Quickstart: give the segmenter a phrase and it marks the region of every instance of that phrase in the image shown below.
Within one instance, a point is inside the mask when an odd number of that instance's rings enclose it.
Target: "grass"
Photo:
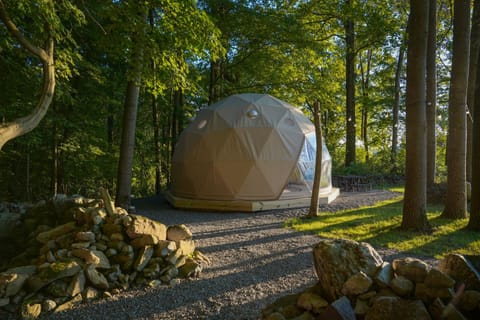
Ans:
[[[468,255],[478,255],[480,251],[480,233],[472,231],[464,230],[469,219],[451,220],[439,218],[444,207],[437,205],[428,207],[427,217],[434,231],[430,234],[425,234],[408,231],[399,230],[402,218],[402,195],[396,198],[378,203],[372,206],[349,210],[334,212],[321,212],[319,217],[311,218],[299,218],[288,220],[285,225],[298,231],[314,233],[323,238],[341,238],[371,243],[374,247],[392,248],[407,253],[426,256],[431,256],[439,259],[451,253],[456,253]],[[391,191],[403,192],[403,188],[390,188]]]

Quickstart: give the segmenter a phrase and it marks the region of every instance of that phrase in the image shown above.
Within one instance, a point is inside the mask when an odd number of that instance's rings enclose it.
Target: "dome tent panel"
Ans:
[[[298,160],[305,145],[305,135],[315,131],[314,125],[298,109],[283,101],[268,95],[258,94],[240,94],[229,97],[202,110],[197,118],[184,130],[191,133],[180,135],[172,162],[172,191],[174,195],[188,197],[195,199],[243,201],[274,200],[281,197],[292,173],[299,170]],[[181,155],[176,154],[177,150],[181,151]],[[207,151],[209,155],[200,154]],[[202,138],[195,137],[200,134]]]

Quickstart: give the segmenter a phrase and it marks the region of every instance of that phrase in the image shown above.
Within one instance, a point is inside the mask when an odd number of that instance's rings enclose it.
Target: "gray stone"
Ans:
[[[388,262],[384,262],[381,267],[377,274],[374,278],[374,282],[379,286],[384,288],[388,286],[390,282],[393,278],[394,277],[394,273],[392,265]]]
[[[134,248],[139,248],[147,246],[152,246],[157,244],[158,243],[158,239],[155,235],[147,234],[134,239],[130,242],[130,245]]]
[[[133,268],[138,271],[142,271],[148,263],[153,255],[155,249],[151,246],[147,246],[142,248],[141,248],[137,258],[133,265]]]
[[[166,240],[166,231],[167,229],[165,225],[161,223],[142,216],[135,215],[131,215],[133,219],[132,223],[124,230],[130,238],[134,239],[146,234],[150,234],[156,236],[158,240]]]
[[[392,320],[432,320],[424,304],[419,300],[408,300],[397,297],[381,297],[376,299],[371,307],[367,312],[365,316],[365,320],[383,320],[387,319]]]
[[[28,278],[35,273],[37,269],[36,266],[24,266],[22,267],[12,268],[0,273],[0,297],[10,297],[16,295],[22,288]]]
[[[74,276],[72,278],[67,289],[67,294],[71,297],[75,296],[83,291],[85,287],[86,279],[85,272],[84,274],[83,270],[79,272]]]
[[[8,298],[0,298],[0,307],[3,307],[9,304],[10,302],[10,298],[6,297]]]
[[[178,249],[184,254],[182,255],[188,256],[192,255],[195,250],[195,244],[193,239],[187,239],[185,240],[180,240],[176,242]]]
[[[372,246],[366,243],[360,243],[353,241],[341,239],[325,239],[316,244],[313,249],[315,269],[321,286],[324,290],[328,301],[333,301],[344,295],[342,293],[343,284],[352,276],[359,273],[361,271],[370,277],[375,277],[379,268],[383,263],[382,259]]]
[[[94,265],[90,265],[85,269],[87,279],[91,282],[93,286],[102,290],[106,290],[109,288],[109,284],[107,280],[104,275],[96,270]]]
[[[97,250],[93,250],[81,248],[76,248],[78,249],[72,249],[71,251],[72,255],[78,257],[82,259],[88,264],[92,264],[97,268],[104,269],[108,269],[111,267],[108,259],[106,255],[101,251]]]
[[[41,313],[42,309],[41,304],[37,303],[23,303],[21,309],[21,316],[23,320],[31,320],[38,319]]]
[[[359,316],[363,316],[368,312],[369,308],[370,308],[367,300],[359,299],[357,299],[354,310],[355,314]]]
[[[197,277],[201,272],[203,268],[201,264],[193,260],[187,260],[185,264],[181,267],[179,269],[179,275],[183,278],[193,277]]]
[[[169,254],[174,251],[178,249],[177,248],[176,242],[167,240],[159,240],[158,244],[155,247],[155,256],[160,257],[165,257],[169,255]]]
[[[42,312],[49,312],[55,309],[57,305],[57,304],[54,300],[48,299],[47,299],[43,301],[41,305],[42,307]]]
[[[463,292],[464,293],[460,296],[459,307],[460,309],[470,311],[474,310],[479,307],[480,307],[480,292],[472,290],[467,290]]]
[[[347,296],[363,294],[369,290],[373,282],[371,278],[362,271],[350,277],[344,284],[342,289],[342,293]]]
[[[410,280],[403,276],[400,276],[393,278],[390,283],[390,288],[397,294],[402,297],[407,296],[413,293],[414,289],[414,283]]]
[[[90,300],[99,298],[99,293],[97,289],[91,287],[87,287],[83,293],[82,294],[83,299],[86,300]]]
[[[93,232],[89,231],[81,231],[83,232],[78,232],[75,236],[75,237],[77,241],[88,242],[94,242],[95,240],[95,235]]]
[[[41,233],[37,235],[36,239],[40,242],[42,243],[46,243],[50,240],[51,240],[55,239],[72,231],[76,229],[76,222],[72,221],[56,227],[47,231]]]
[[[305,310],[318,314],[322,312],[322,310],[328,306],[328,302],[322,297],[321,296],[311,292],[305,292],[299,295],[297,302],[297,306]]]
[[[439,270],[443,272],[453,278],[456,282],[460,283],[462,282],[466,284],[466,290],[473,290],[480,291],[480,274],[470,262],[461,255],[457,254],[449,254],[448,256],[441,260],[439,266]]]
[[[415,298],[416,298],[423,301],[424,302],[431,300],[431,298],[428,294],[427,292],[427,288],[424,283],[417,283],[415,286],[415,292],[414,294]]]
[[[67,290],[68,284],[61,279],[54,281],[48,285],[44,288],[44,292],[48,293],[48,295],[57,298],[65,297],[68,296]]]
[[[455,280],[443,272],[437,269],[433,268],[428,273],[426,277],[424,282],[426,286],[436,288],[452,288],[455,284]]]
[[[64,311],[70,309],[74,306],[79,304],[83,301],[82,296],[81,294],[78,294],[75,296],[70,300],[60,305],[55,309],[55,313]]]
[[[434,298],[449,299],[453,298],[454,294],[454,292],[453,288],[437,288],[425,286],[425,290],[427,294],[430,298]]]
[[[348,298],[344,296],[332,302],[331,306],[336,310],[343,320],[355,320],[356,318],[354,310]]]
[[[424,282],[425,279],[430,269],[430,266],[421,260],[419,259],[407,257],[403,259],[395,259],[392,264],[395,274],[403,276],[412,281],[416,283],[420,282]]]
[[[73,276],[81,270],[81,266],[75,261],[73,260],[71,261],[59,262],[55,262],[38,269],[38,272],[30,277],[27,281],[29,288],[34,292],[54,281],[60,279]]]
[[[167,231],[167,235],[166,239],[168,240],[177,242],[181,240],[187,240],[192,238],[192,233],[189,228],[185,225],[184,224],[180,224],[178,225],[173,225],[168,227]]]

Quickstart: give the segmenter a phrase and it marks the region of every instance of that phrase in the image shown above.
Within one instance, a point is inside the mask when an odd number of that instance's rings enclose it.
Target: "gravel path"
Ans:
[[[265,306],[282,296],[292,293],[296,293],[315,283],[316,279],[312,257],[312,245],[318,242],[318,237],[293,231],[283,227],[283,222],[288,218],[302,216],[307,213],[307,209],[276,210],[251,214],[241,213],[221,213],[182,211],[172,209],[162,197],[136,200],[136,205],[138,213],[160,221],[168,225],[184,223],[192,230],[197,247],[212,260],[212,264],[205,269],[198,278],[182,281],[171,287],[145,288],[129,290],[108,299],[85,304],[47,319],[202,319],[258,319],[261,311]],[[365,193],[342,193],[340,197],[322,210],[334,211],[366,205],[397,196],[390,191],[373,191]],[[385,260],[390,260],[398,256],[393,250],[378,250]]]

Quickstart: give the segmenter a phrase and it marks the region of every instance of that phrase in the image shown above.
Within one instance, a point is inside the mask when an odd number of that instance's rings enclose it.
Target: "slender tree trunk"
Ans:
[[[37,105],[32,112],[28,115],[10,122],[0,124],[0,150],[3,148],[4,144],[13,139],[29,132],[37,126],[46,114],[53,99],[56,81],[55,77],[54,56],[54,38],[51,34],[46,42],[46,48],[44,49],[35,46],[23,36],[19,29],[11,19],[2,0],[0,0],[0,20],[2,20],[11,35],[19,41],[23,48],[40,59],[43,67],[43,83]]]
[[[58,191],[58,179],[59,159],[58,148],[57,127],[54,121],[52,128],[52,138],[51,151],[52,163],[51,170],[52,168],[51,179],[51,193],[53,196],[57,195]]]
[[[427,55],[427,112],[426,116],[427,118],[427,193],[431,192],[435,182],[436,170],[436,93],[437,89],[436,72],[436,25],[437,21],[436,4],[436,0],[429,0],[428,34]]]
[[[160,133],[160,129],[157,103],[157,99],[155,95],[152,95],[151,98],[152,114],[154,141],[154,153],[155,165],[155,194],[159,194],[161,191],[161,154]]]
[[[428,21],[428,1],[422,1],[410,0],[410,12],[408,30],[407,76],[406,109],[406,181],[401,228],[425,232],[431,230],[426,214],[426,78],[426,64]]]
[[[209,93],[209,98],[208,105],[212,104],[218,101],[223,95],[222,84],[223,80],[223,59],[219,58],[215,60],[211,60],[210,65],[210,70]]]
[[[129,62],[129,66],[131,77],[127,83],[122,124],[122,132],[120,150],[119,162],[117,174],[117,187],[115,201],[115,205],[120,207],[127,208],[130,206],[131,194],[131,185],[133,173],[133,165],[137,115],[140,92],[143,58],[144,52],[140,40],[146,32],[146,25],[142,24],[142,28],[139,35],[133,33],[132,55]],[[140,5],[139,7],[140,19],[141,22],[147,22],[148,11]]]
[[[470,27],[470,0],[454,0],[454,7],[453,51],[448,114],[449,114],[448,129],[447,154],[447,191],[446,195],[445,208],[442,214],[443,218],[457,219],[466,218],[467,214],[466,179],[466,102],[468,75],[468,70]]]
[[[472,19],[472,23],[470,39],[470,55],[468,87],[467,98],[468,115],[467,120],[467,178],[466,176],[467,181],[471,181],[472,177],[472,138],[473,124],[472,119],[474,112],[474,106],[476,105],[475,98],[475,87],[477,76],[476,72],[477,68],[478,58],[480,50],[480,0],[474,0]]]
[[[467,229],[480,231],[480,195],[480,171],[480,154],[480,55],[477,55],[476,73],[475,96],[475,104],[473,114],[472,147],[472,158],[477,160],[472,163],[472,173],[471,188],[472,195],[471,199],[470,216]],[[478,26],[474,24],[472,27],[473,32],[473,27]]]
[[[122,126],[122,133],[120,151],[120,155],[117,176],[117,189],[115,203],[118,207],[128,208],[130,204],[132,172],[133,164],[135,139],[136,121],[137,117],[138,105],[140,90],[140,77],[137,75],[137,81],[128,81],[127,85]]]
[[[403,63],[405,51],[403,42],[400,47],[399,52],[395,74],[395,87],[394,85],[395,94],[392,119],[392,134],[391,151],[392,173],[396,173],[398,169],[397,165],[398,141],[398,128],[399,118],[400,96],[401,87],[400,85]]]
[[[355,43],[354,22],[350,16],[346,20],[344,25],[346,38],[346,143],[345,166],[349,166],[356,162],[356,126],[355,103]],[[347,6],[352,6],[353,0],[346,0],[345,2]]]
[[[362,85],[361,87],[362,89],[363,104],[362,105],[362,116],[361,127],[362,139],[364,144],[365,156],[365,161],[368,162],[369,160],[369,151],[368,128],[368,105],[369,103],[368,98],[369,94],[368,92],[369,88],[369,84],[372,53],[372,49],[367,49],[366,65],[366,69],[364,69],[364,65],[363,61],[360,62]]]
[[[174,152],[175,142],[177,138],[178,133],[177,128],[177,122],[178,112],[177,110],[178,108],[176,96],[176,91],[172,90],[172,92],[170,96],[171,100],[172,108],[172,114],[170,128],[171,128],[170,141],[170,158],[172,158]]]
[[[314,121],[317,147],[316,148],[316,157],[315,164],[314,181],[312,189],[311,202],[308,216],[313,217],[318,216],[318,210],[319,194],[321,181],[322,175],[321,177],[322,169],[321,171],[322,159],[322,133],[321,128],[319,104],[318,99],[314,104]]]

